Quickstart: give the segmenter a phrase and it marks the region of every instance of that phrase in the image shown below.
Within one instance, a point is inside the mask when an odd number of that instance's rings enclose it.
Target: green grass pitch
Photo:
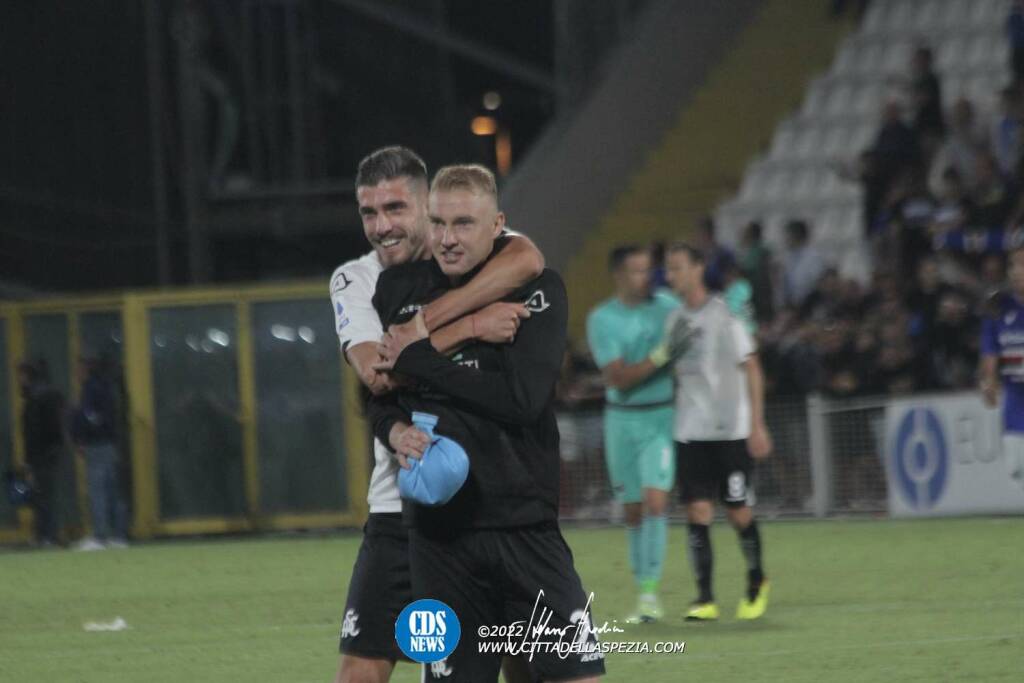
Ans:
[[[740,623],[731,618],[741,591],[742,561],[735,536],[724,524],[716,524],[714,535],[716,592],[725,617],[717,624],[685,624],[679,616],[693,592],[681,526],[672,527],[663,596],[669,617],[659,625],[626,628],[622,640],[686,640],[684,655],[610,655],[606,680],[651,683],[683,681],[1024,681],[1024,518],[919,521],[763,522],[767,570],[773,581],[772,604],[759,622]],[[360,539],[355,533],[332,536],[157,542],[119,551],[80,553],[57,551],[0,551],[0,682],[330,681],[336,666],[336,641],[347,578]],[[565,532],[588,590],[594,591],[597,622],[624,617],[635,598],[626,568],[625,536],[621,529],[569,529]],[[109,621],[120,615],[130,627],[121,632],[85,632],[84,622]],[[407,683],[419,680],[415,667],[401,664],[392,680]]]

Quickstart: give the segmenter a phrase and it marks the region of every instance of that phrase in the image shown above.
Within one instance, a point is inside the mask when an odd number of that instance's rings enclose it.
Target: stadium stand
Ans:
[[[618,53],[606,78],[571,121],[536,146],[539,151],[524,161],[501,195],[506,212],[535,237],[552,265],[563,270],[572,302],[570,333],[581,339],[586,310],[610,292],[604,266],[608,249],[617,242],[676,238],[733,189],[746,161],[766,143],[778,119],[798,104],[808,79],[827,65],[847,24],[829,21],[819,0],[722,3],[709,13],[706,4],[688,1],[656,6],[631,41]],[[800,34],[800,41],[779,40],[780,34]]]
[[[1001,0],[901,0],[872,3],[858,31],[845,38],[827,72],[813,81],[799,110],[779,123],[769,149],[748,165],[738,195],[720,205],[715,212],[724,241],[735,243],[742,228],[753,218],[763,223],[769,245],[781,245],[783,224],[796,215],[815,224],[819,244],[844,275],[866,282],[872,269],[864,237],[864,190],[855,183],[843,179],[841,167],[870,147],[878,129],[879,114],[888,101],[908,100],[908,70],[914,48],[928,46],[934,54],[934,69],[942,83],[943,105],[948,108],[961,98],[967,98],[983,120],[995,113],[998,90],[1009,82],[1009,47],[1005,32],[1007,4]]]

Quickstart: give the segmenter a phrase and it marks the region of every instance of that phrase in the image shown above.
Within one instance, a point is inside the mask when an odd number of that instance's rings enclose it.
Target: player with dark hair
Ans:
[[[712,593],[712,556],[710,530],[715,499],[724,503],[728,519],[738,533],[748,569],[747,591],[737,610],[737,619],[754,619],[765,613],[769,586],[763,572],[761,538],[751,507],[749,483],[753,458],[765,458],[772,450],[771,438],[764,421],[764,382],[753,339],[744,324],[732,314],[724,300],[709,293],[704,282],[704,262],[702,252],[684,243],[670,246],[667,257],[667,280],[684,303],[669,316],[666,326],[677,333],[681,324],[688,328],[689,347],[674,364],[676,391],[675,437],[680,496],[687,509],[689,551],[700,593],[685,615],[688,620],[715,620],[720,615]]]
[[[612,249],[609,259],[609,267],[615,288],[614,296],[593,309],[587,318],[587,338],[595,362],[601,370],[606,388],[604,427],[606,463],[615,498],[622,504],[627,530],[628,557],[638,594],[637,609],[625,620],[630,623],[651,622],[663,616],[658,594],[667,542],[666,509],[675,474],[675,462],[671,437],[673,413],[673,380],[666,367],[672,360],[671,349],[662,343],[666,318],[679,304],[679,300],[667,291],[651,291],[651,256],[649,250],[634,244]]]
[[[564,629],[579,649],[566,655],[538,649],[528,664],[534,681],[594,680],[604,672],[603,658],[590,625],[588,600],[558,526],[559,436],[552,404],[566,342],[568,305],[563,283],[557,274],[549,270],[505,299],[526,303],[532,315],[523,321],[513,343],[501,346],[473,341],[449,358],[423,337],[425,330],[410,334],[390,328],[380,353],[386,359],[380,366],[411,380],[391,395],[372,398],[370,411],[376,436],[401,451],[408,434],[419,430],[407,425],[412,412],[430,413],[438,418],[434,433],[458,442],[469,456],[469,478],[450,501],[437,507],[404,500],[403,511],[408,526],[414,595],[441,600],[453,609],[461,624],[462,638],[451,656],[431,667],[431,676],[451,682],[486,683],[497,680],[501,656],[479,651],[481,627],[533,622],[536,606],[549,629]],[[504,252],[504,216],[498,209],[493,175],[483,167],[472,165],[441,168],[432,184],[429,203],[434,261],[411,263],[382,273],[373,302],[385,324],[405,322],[417,309],[460,284]]]
[[[387,147],[373,152],[360,162],[356,180],[356,195],[365,235],[374,250],[337,268],[331,279],[330,289],[337,330],[344,356],[370,391],[381,394],[391,389],[386,375],[372,368],[379,359],[376,348],[384,332],[379,317],[371,302],[381,272],[392,266],[432,258],[428,243],[427,197],[428,183],[426,166],[416,153],[404,147]],[[397,485],[397,472],[404,456],[392,453],[382,442],[374,441],[374,465],[368,495],[370,513],[349,586],[340,638],[341,655],[336,681],[346,683],[380,683],[388,680],[397,660],[403,657],[394,638],[394,624],[400,611],[412,600],[407,533],[401,521],[401,505]],[[543,257],[527,238],[510,233],[501,255],[491,260],[479,275],[422,309],[417,319],[438,349],[448,350],[475,338],[499,344],[511,340],[522,316],[528,315],[525,306],[517,303],[492,303],[534,278],[543,270]],[[411,433],[403,446],[407,452],[421,452],[426,443]]]
[[[1018,246],[1008,254],[1008,275],[1011,291],[998,293],[993,299],[990,314],[982,323],[980,385],[986,403],[993,407],[998,405],[1001,381],[1004,396],[1003,403],[1003,452],[1010,474],[1020,485],[1024,486],[1024,246]]]

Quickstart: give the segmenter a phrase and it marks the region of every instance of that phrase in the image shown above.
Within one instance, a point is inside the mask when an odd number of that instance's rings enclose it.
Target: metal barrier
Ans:
[[[325,285],[311,284],[177,291],[6,304],[0,307],[0,348],[6,361],[0,374],[0,471],[25,463],[20,416],[23,406],[16,375],[17,364],[25,358],[45,358],[55,387],[73,404],[80,389],[76,369],[83,348],[107,352],[122,371],[126,427],[122,447],[130,465],[132,533],[135,538],[163,535],[358,525],[365,516],[369,455],[368,434],[360,413],[357,380],[341,360]],[[62,464],[61,516],[67,537],[89,532],[82,456],[69,453]],[[11,510],[4,500],[0,505],[0,542],[30,539],[30,512]]]
[[[773,456],[756,464],[753,485],[759,514],[766,517],[850,515],[886,513],[886,484],[882,453],[885,398],[831,400],[818,396],[771,399],[766,404],[766,419],[773,436],[775,448]],[[601,408],[581,409],[560,412],[558,421],[562,437],[562,518],[582,521],[618,521],[622,513],[614,502],[608,481],[604,457],[603,414]],[[678,518],[683,513],[677,503],[670,513]]]

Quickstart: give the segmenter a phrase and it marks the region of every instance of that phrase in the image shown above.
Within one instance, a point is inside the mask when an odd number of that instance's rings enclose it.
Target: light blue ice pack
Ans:
[[[410,469],[400,469],[398,477],[399,490],[402,498],[412,500],[425,505],[436,506],[442,505],[451,500],[466,481],[469,469],[469,460],[463,448],[455,441],[447,437],[435,435],[433,431],[438,421],[437,416],[425,413],[414,412],[412,418],[414,426],[427,434],[430,438],[430,444],[420,459],[408,458]]]

